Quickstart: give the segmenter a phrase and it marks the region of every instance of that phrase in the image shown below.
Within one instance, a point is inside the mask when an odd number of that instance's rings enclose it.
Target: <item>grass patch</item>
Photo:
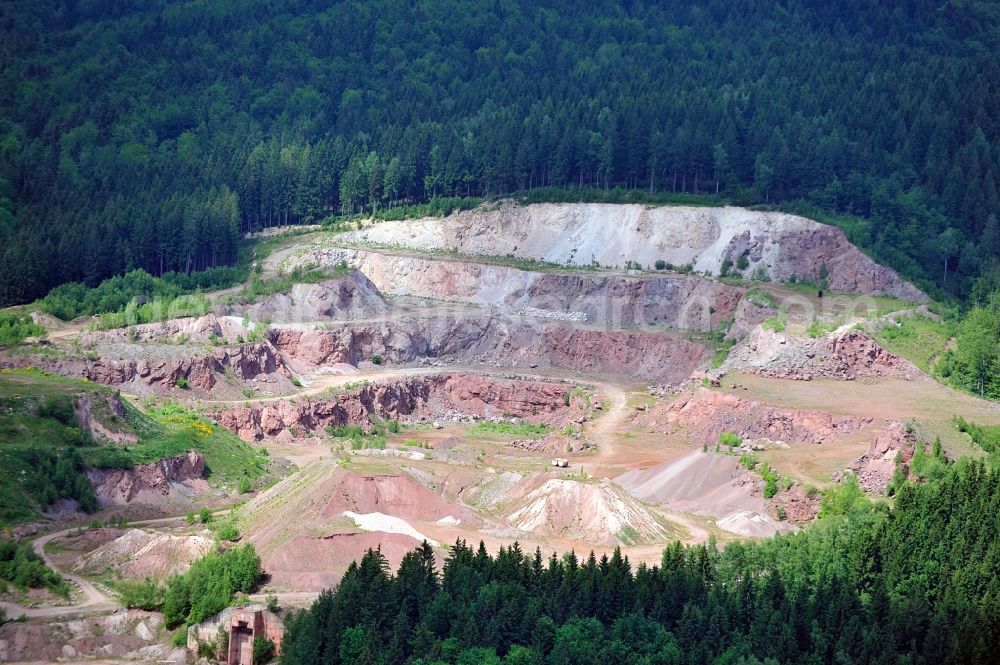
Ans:
[[[11,524],[37,518],[41,512],[62,499],[73,499],[85,513],[98,508],[92,486],[84,474],[87,468],[128,468],[195,450],[203,454],[206,462],[206,476],[213,485],[231,488],[246,480],[254,481],[266,475],[270,460],[265,450],[253,448],[217,424],[179,406],[170,405],[144,413],[109,388],[86,381],[59,376],[33,369],[0,370],[0,524]],[[118,444],[93,439],[77,426],[74,410],[83,398],[90,401],[90,417],[112,432],[129,436],[136,443]],[[118,403],[125,409],[120,417],[111,407]]]
[[[246,302],[254,302],[262,298],[289,291],[295,284],[304,283],[315,283],[342,277],[347,274],[350,270],[346,263],[341,263],[327,270],[314,265],[296,267],[288,274],[281,273],[272,278],[264,278],[258,275],[252,276],[249,284],[242,289],[241,296]]]
[[[256,479],[267,474],[269,459],[267,451],[250,446],[223,427],[182,406],[172,404],[150,410],[145,415],[130,405],[127,406],[126,418],[141,435],[140,443],[122,447],[101,447],[88,450],[85,455],[88,465],[98,468],[130,468],[136,464],[144,464],[183,454],[193,449],[205,457],[206,477],[212,485],[230,488],[239,486],[243,479]]]
[[[536,438],[552,432],[552,428],[542,424],[536,424],[523,421],[519,422],[509,422],[477,421],[469,430],[469,434],[479,436],[494,436],[498,435],[511,436],[523,436]]]
[[[936,361],[944,352],[951,337],[951,332],[947,323],[922,314],[916,314],[912,316],[900,317],[896,325],[888,324],[873,334],[875,340],[889,351],[910,360],[925,373],[931,374]]]
[[[838,326],[836,323],[823,321],[814,318],[807,328],[806,331],[809,337],[814,338],[820,338],[834,331]]]

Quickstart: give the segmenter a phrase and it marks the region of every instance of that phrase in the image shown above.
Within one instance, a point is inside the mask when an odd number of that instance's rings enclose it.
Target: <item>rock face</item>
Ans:
[[[159,322],[143,324],[122,328],[84,333],[79,341],[85,346],[113,343],[140,343],[177,342],[181,341],[207,343],[214,339],[232,342],[239,336],[245,336],[253,332],[253,323],[245,327],[241,318],[231,317],[217,317],[214,313],[199,317],[185,317],[169,319]]]
[[[0,366],[7,367],[37,366],[62,375],[82,378],[109,386],[121,386],[127,384],[141,384],[149,388],[167,390],[175,386],[178,380],[183,379],[193,388],[209,391],[216,385],[221,374],[230,371],[239,379],[248,380],[264,375],[289,375],[280,357],[269,343],[254,343],[232,348],[219,348],[206,355],[160,358],[141,358],[118,360],[100,358],[93,360],[38,356],[4,356],[0,362]]]
[[[226,306],[224,310],[227,314],[245,317],[252,321],[270,320],[275,323],[367,319],[384,315],[388,311],[388,306],[373,283],[361,272],[354,270],[344,277],[312,284],[294,284],[288,293],[278,293],[256,304],[244,304],[238,303]]]
[[[74,417],[81,431],[89,432],[92,438],[98,441],[104,440],[119,444],[135,443],[139,438],[131,432],[111,430],[96,417],[93,411],[93,399],[91,395],[86,394],[79,397],[74,408]],[[126,413],[124,404],[118,395],[108,395],[105,399],[106,404],[111,413],[118,418],[124,418]]]
[[[356,267],[383,293],[489,306],[504,314],[590,323],[605,326],[659,325],[684,330],[707,331],[731,315],[745,290],[693,275],[670,274],[652,277],[635,277],[619,275],[543,273],[496,265],[410,256],[390,255],[372,251],[327,248],[308,251],[294,258],[293,265],[333,265],[344,262]]]
[[[562,323],[530,324],[491,318],[407,317],[397,320],[367,323],[335,324],[324,330],[279,329],[272,331],[272,342],[295,368],[306,370],[319,366],[346,363],[354,365],[377,355],[392,363],[404,363],[426,358],[437,358],[468,364],[480,364],[500,367],[541,368],[556,367],[597,374],[622,376],[676,383],[685,380],[707,354],[706,348],[679,335],[626,330],[612,331],[576,327]]]
[[[276,436],[289,429],[305,432],[314,432],[328,426],[355,425],[370,430],[372,416],[383,419],[431,419],[446,413],[488,418],[515,416],[538,422],[563,419],[567,413],[563,395],[571,389],[570,385],[541,381],[500,379],[473,374],[461,375],[436,375],[367,385],[337,399],[311,401],[260,403],[214,414],[216,421],[248,442],[257,441]]]
[[[91,469],[86,472],[102,505],[124,505],[138,500],[150,504],[163,503],[166,498],[176,492],[191,494],[207,490],[207,485],[203,479],[205,468],[204,457],[199,453],[191,451],[184,455],[168,458],[149,464],[140,464],[131,469]]]
[[[590,204],[537,204],[525,206],[507,203],[497,207],[460,212],[443,219],[435,218],[381,223],[347,235],[348,240],[431,250],[454,250],[463,254],[519,257],[561,264],[624,266],[630,261],[649,267],[660,259],[677,266],[692,264],[695,270],[719,274],[724,261],[735,265],[741,256],[747,259],[746,275],[760,269],[774,279],[805,278],[817,281],[824,266],[831,290],[863,294],[883,294],[923,302],[926,296],[891,270],[875,263],[849,242],[841,229],[792,215],[752,211],[740,208],[648,207],[640,205]]]
[[[914,454],[914,441],[904,425],[895,421],[889,423],[887,427],[880,431],[871,444],[867,452],[852,463],[848,469],[856,474],[861,487],[872,495],[884,495],[896,470],[896,461],[898,456],[902,472],[907,473],[907,466]]]
[[[819,444],[857,431],[873,423],[873,418],[835,415],[817,411],[784,410],[731,395],[700,388],[692,393],[667,403],[659,403],[636,420],[651,430],[668,433],[682,431],[692,443],[714,445],[723,432],[732,432],[746,439],[764,438],[788,442]]]
[[[154,642],[165,621],[161,614],[136,610],[120,610],[111,615],[52,622],[35,621],[23,622],[12,621],[0,626],[0,662],[56,662],[62,660],[116,660],[121,659],[150,662],[169,658],[181,663],[186,660],[184,653],[172,653],[173,649]]]
[[[802,339],[758,327],[732,350],[723,366],[723,371],[741,371],[776,378],[806,380],[817,378],[840,380],[853,380],[863,377],[889,377],[915,381],[923,375],[919,369],[908,361],[885,350],[869,335],[861,330],[815,339]]]

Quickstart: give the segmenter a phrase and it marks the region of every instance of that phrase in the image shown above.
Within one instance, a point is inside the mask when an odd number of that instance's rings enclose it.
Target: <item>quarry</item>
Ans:
[[[200,645],[229,629],[228,662],[247,663],[254,633],[280,635],[281,618],[266,604],[271,597],[284,608],[305,607],[369,549],[378,548],[393,567],[425,540],[442,559],[459,539],[493,550],[516,543],[525,551],[610,554],[617,546],[634,563],[657,563],[669,542],[721,544],[794,532],[816,519],[823,492],[852,476],[873,497],[884,496],[894,474],[914,456],[917,439],[940,438],[948,456],[968,455],[970,445],[951,424],[956,413],[986,424],[1000,423],[1000,407],[936,383],[908,359],[881,346],[871,334],[887,317],[921,310],[928,299],[920,290],[849,243],[842,230],[793,215],[744,209],[596,204],[520,204],[504,201],[438,218],[358,222],[345,229],[302,229],[281,237],[259,262],[259,280],[310,275],[273,293],[249,294],[238,289],[205,294],[211,305],[206,313],[103,330],[95,321],[49,322],[46,338],[0,353],[0,382],[19,396],[38,381],[50,381],[73,400],[73,423],[109,450],[143,450],[133,465],[88,465],[85,474],[100,505],[93,517],[69,501],[10,527],[75,586],[70,598],[0,596],[6,616],[27,618],[0,626],[0,661],[66,659],[197,660]],[[191,627],[183,646],[174,646],[159,613],[119,607],[116,585],[182,573],[215,545],[222,522],[259,553],[266,580],[241,606]],[[167,429],[156,455],[143,444],[157,425]],[[188,440],[211,441],[214,447],[185,449]],[[222,447],[254,459],[254,471]],[[190,439],[173,436],[171,427],[185,427]]]

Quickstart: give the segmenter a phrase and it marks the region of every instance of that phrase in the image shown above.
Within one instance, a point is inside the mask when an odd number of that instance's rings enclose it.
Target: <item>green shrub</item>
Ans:
[[[232,600],[237,592],[248,593],[255,588],[262,574],[261,562],[252,545],[248,543],[222,552],[213,552],[194,562],[186,573],[169,578],[163,605],[164,618],[168,627],[172,628],[184,623],[191,625],[200,622],[224,609]]]
[[[868,498],[864,491],[860,486],[856,477],[848,474],[839,485],[830,488],[825,492],[820,504],[819,517],[823,518],[835,516],[840,516],[864,509],[870,505]]]
[[[151,611],[159,610],[163,606],[166,588],[157,581],[150,578],[146,578],[141,581],[131,581],[127,580],[116,583],[115,588],[123,605],[127,608]]]
[[[524,421],[514,423],[505,421],[497,422],[482,420],[475,423],[469,430],[469,434],[476,435],[498,435],[531,436],[541,436],[552,431],[551,428],[543,424],[536,424]]]
[[[0,312],[0,346],[17,344],[29,337],[39,337],[45,334],[45,330],[43,326],[35,324],[30,316],[23,316],[7,312]]]
[[[371,361],[374,365],[381,365],[383,360],[381,355],[376,354],[372,356]]]
[[[211,510],[207,507],[202,507],[199,513],[199,522],[202,524],[207,524],[212,521],[213,517]]]
[[[273,660],[275,652],[275,645],[273,641],[267,637],[257,636],[253,638],[252,649],[252,660],[255,665],[265,665]]]
[[[175,381],[175,387],[182,389],[188,389],[189,385],[187,379],[183,377],[180,378]]]
[[[48,589],[64,597],[68,597],[70,588],[68,584],[58,573],[47,566],[41,558],[33,550],[29,543],[9,540],[0,540],[0,580],[13,586],[22,591],[26,591],[32,588],[41,588]]]
[[[216,530],[216,535],[219,540],[233,542],[240,540],[240,533],[238,527],[232,520],[219,526]]]
[[[736,434],[731,432],[723,432],[719,438],[719,443],[732,448],[740,446],[743,442],[743,438]]]

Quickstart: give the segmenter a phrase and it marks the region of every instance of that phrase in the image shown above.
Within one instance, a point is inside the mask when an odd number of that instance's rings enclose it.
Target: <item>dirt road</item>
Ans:
[[[0,607],[6,611],[8,617],[15,618],[23,615],[29,618],[49,618],[67,615],[92,614],[113,611],[118,608],[118,603],[101,591],[90,582],[80,576],[59,571],[64,578],[77,587],[84,597],[83,602],[72,605],[31,608],[22,607],[11,603],[0,603]],[[75,527],[43,535],[32,542],[33,551],[40,556],[48,566],[54,570],[58,570],[54,562],[45,550],[45,546],[52,540],[63,536],[75,530]]]

